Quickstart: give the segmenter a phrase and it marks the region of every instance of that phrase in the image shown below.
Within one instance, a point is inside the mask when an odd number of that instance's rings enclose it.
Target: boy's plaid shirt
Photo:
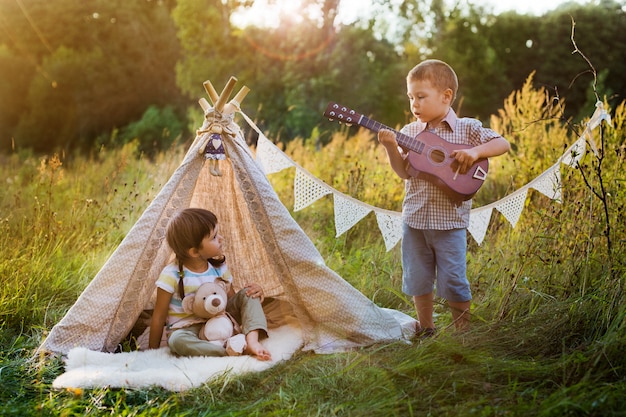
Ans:
[[[415,229],[449,230],[468,227],[470,211],[472,204],[472,199],[463,202],[458,206],[439,188],[430,182],[425,180],[412,177],[405,181],[405,196],[403,204],[402,216],[404,223]],[[494,131],[483,127],[481,121],[470,118],[459,118],[451,108],[446,116],[439,126],[431,131],[450,143],[463,144],[476,146],[501,136]],[[426,127],[423,123],[416,121],[403,127],[401,132],[412,137],[416,136]],[[407,152],[401,151],[404,157],[408,156]]]

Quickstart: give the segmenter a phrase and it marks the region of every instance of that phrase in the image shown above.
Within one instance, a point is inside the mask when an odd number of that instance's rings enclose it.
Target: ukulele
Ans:
[[[481,159],[475,162],[466,173],[461,173],[459,164],[450,155],[454,150],[471,148],[471,145],[457,144],[450,143],[434,133],[424,130],[415,137],[411,137],[368,118],[351,109],[331,101],[323,115],[332,120],[336,120],[348,125],[357,124],[375,132],[385,128],[395,133],[397,142],[400,146],[408,150],[409,175],[427,180],[435,185],[447,194],[452,199],[456,201],[465,201],[471,199],[483,184],[487,176],[488,168],[488,159]]]

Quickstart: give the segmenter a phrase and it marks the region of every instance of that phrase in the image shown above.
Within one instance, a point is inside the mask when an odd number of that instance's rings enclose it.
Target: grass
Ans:
[[[0,415],[31,416],[125,415],[133,416],[626,416],[622,403],[626,393],[626,311],[624,302],[626,225],[621,220],[626,202],[623,190],[624,106],[613,113],[613,128],[603,130],[606,149],[602,177],[593,176],[596,159],[587,155],[583,168],[595,188],[601,183],[611,192],[605,202],[595,198],[577,170],[563,168],[563,204],[556,204],[533,192],[515,229],[499,216],[494,216],[482,247],[469,240],[468,269],[474,295],[472,329],[461,335],[449,330],[450,315],[443,303],[435,304],[439,335],[414,345],[398,343],[376,345],[341,354],[319,355],[302,352],[265,372],[223,379],[180,394],[157,389],[137,390],[114,389],[54,390],[50,384],[64,370],[60,359],[32,356],[48,331],[61,318],[181,161],[184,149],[178,146],[151,159],[138,156],[136,143],[117,149],[103,149],[92,155],[50,156],[42,159],[26,153],[1,157],[0,230]],[[374,220],[369,216],[339,238],[334,237],[331,199],[321,199],[311,207],[293,214],[322,253],[327,264],[378,305],[414,314],[410,300],[402,293],[399,248],[386,252]],[[319,153],[312,141],[293,141],[286,151],[313,173],[341,191],[380,207],[398,210],[402,194],[401,184],[392,176],[380,151],[365,131],[340,133]],[[533,154],[534,163],[518,151],[496,161],[493,175],[479,199],[496,198],[518,187],[551,164],[553,154],[541,156],[535,138],[548,133],[556,150],[573,140],[556,118],[533,126],[532,133],[519,128],[522,117],[537,121],[541,115],[529,114],[542,92],[526,89],[514,97],[525,112],[500,114],[494,122],[526,154]],[[270,178],[282,201],[291,208],[293,171],[288,169]],[[606,221],[611,222],[611,236],[604,235]],[[607,238],[612,238],[612,251],[608,251]]]

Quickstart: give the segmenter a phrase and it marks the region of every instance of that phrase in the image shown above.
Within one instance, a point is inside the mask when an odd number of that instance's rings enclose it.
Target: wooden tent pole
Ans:
[[[222,91],[215,105],[215,110],[221,113],[224,109],[224,105],[227,103],[237,81],[237,78],[231,76],[228,82]]]
[[[210,80],[208,80],[203,83],[204,88],[213,104],[217,102],[219,97]]]
[[[204,98],[200,98],[198,101],[201,107],[205,113],[212,108],[208,101]]]

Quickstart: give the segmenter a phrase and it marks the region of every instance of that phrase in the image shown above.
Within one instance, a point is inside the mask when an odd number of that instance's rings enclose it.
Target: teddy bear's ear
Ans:
[[[222,277],[217,277],[214,282],[215,283],[219,285],[226,291],[228,290],[230,283],[227,281]]]
[[[193,306],[195,299],[195,295],[188,295],[183,298],[182,303],[182,307],[185,313],[192,314],[193,314]]]

